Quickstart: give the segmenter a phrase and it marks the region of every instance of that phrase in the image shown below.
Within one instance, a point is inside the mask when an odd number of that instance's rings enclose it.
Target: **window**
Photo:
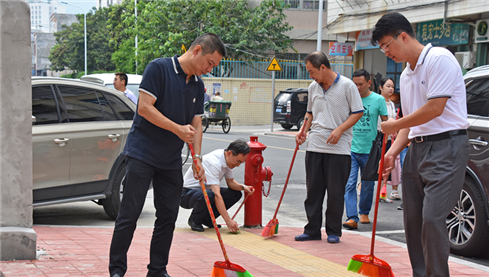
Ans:
[[[489,116],[489,78],[482,79],[476,79],[468,83],[466,88],[467,110],[468,114],[474,115],[485,116]]]
[[[120,120],[133,120],[134,115],[134,111],[129,108],[123,101],[116,96],[112,94],[108,93],[103,93],[107,102],[108,102],[115,112],[115,113]]]
[[[69,121],[70,123],[77,122],[104,121],[104,113],[102,110],[101,104],[94,90],[86,88],[81,87],[69,86],[58,86],[68,115]]]
[[[319,0],[285,0],[284,3],[290,5],[289,9],[293,9],[310,10],[319,10]],[[324,11],[328,10],[326,9],[327,1],[323,1],[323,11]]]
[[[388,57],[387,56],[387,60],[386,77],[392,78],[395,82],[395,92],[399,94],[400,81],[400,77],[403,69],[402,67],[402,63],[397,63]]]
[[[308,93],[306,92],[302,93],[297,94],[297,97],[298,101],[303,103],[307,103],[308,99]]]
[[[106,121],[110,121],[117,120],[116,116],[115,116],[114,112],[108,102],[104,96],[101,92],[98,92],[96,93],[100,103],[103,115],[104,120]]]
[[[45,86],[38,86],[32,87],[32,115],[36,117],[35,125],[48,124],[53,124],[59,122],[58,111],[55,98],[52,90],[50,84]]]

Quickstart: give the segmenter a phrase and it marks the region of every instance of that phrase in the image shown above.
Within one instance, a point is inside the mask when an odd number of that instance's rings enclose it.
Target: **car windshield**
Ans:
[[[290,96],[290,93],[288,93],[280,92],[278,96],[276,98],[277,104],[281,105],[285,105]]]

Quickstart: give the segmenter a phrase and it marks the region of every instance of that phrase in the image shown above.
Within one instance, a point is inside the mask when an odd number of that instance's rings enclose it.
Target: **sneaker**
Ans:
[[[365,214],[361,214],[360,217],[360,221],[362,224],[366,224],[370,223],[370,221],[368,217],[369,216]]]
[[[340,242],[340,238],[338,236],[332,235],[328,235],[327,240],[328,243],[338,243]]]
[[[351,230],[359,228],[358,227],[357,221],[356,223],[353,219],[351,219],[347,221],[342,224],[342,226],[346,228],[347,229]]]
[[[390,195],[390,199],[393,200],[401,200],[401,198],[398,193],[398,191],[394,190],[393,190]]]
[[[403,210],[403,203],[400,203],[402,204],[398,206],[397,209],[399,210]]]
[[[312,237],[306,234],[300,234],[302,235],[295,236],[295,241],[302,241],[317,240],[321,240],[321,237]]]

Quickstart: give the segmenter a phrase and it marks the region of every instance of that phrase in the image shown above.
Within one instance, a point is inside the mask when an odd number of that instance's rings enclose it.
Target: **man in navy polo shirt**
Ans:
[[[207,33],[198,37],[192,44],[188,52],[179,57],[154,59],[145,69],[139,89],[140,93],[137,112],[123,152],[126,156],[126,174],[124,182],[124,192],[111,243],[109,270],[112,277],[123,277],[127,270],[127,252],[131,243],[139,216],[142,210],[150,183],[153,182],[154,196],[154,203],[156,210],[156,218],[150,250],[150,261],[147,276],[169,276],[166,269],[171,244],[179,207],[183,184],[181,152],[184,143],[191,143],[197,154],[201,151],[202,134],[201,117],[203,113],[204,93],[204,85],[200,75],[210,72],[226,54],[225,46],[219,37],[214,34]],[[204,169],[197,174],[195,165],[192,165],[196,179],[205,180]],[[202,169],[200,155],[196,155],[198,165]]]

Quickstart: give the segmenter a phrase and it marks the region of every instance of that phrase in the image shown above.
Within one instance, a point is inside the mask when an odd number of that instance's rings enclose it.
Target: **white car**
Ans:
[[[79,79],[86,81],[98,83],[110,88],[115,89],[113,83],[115,77],[115,73],[102,73],[100,74],[91,74],[83,76]],[[137,99],[139,96],[139,86],[141,82],[142,78],[142,75],[132,74],[126,74],[128,77],[128,83],[126,87],[127,88],[133,92]]]

